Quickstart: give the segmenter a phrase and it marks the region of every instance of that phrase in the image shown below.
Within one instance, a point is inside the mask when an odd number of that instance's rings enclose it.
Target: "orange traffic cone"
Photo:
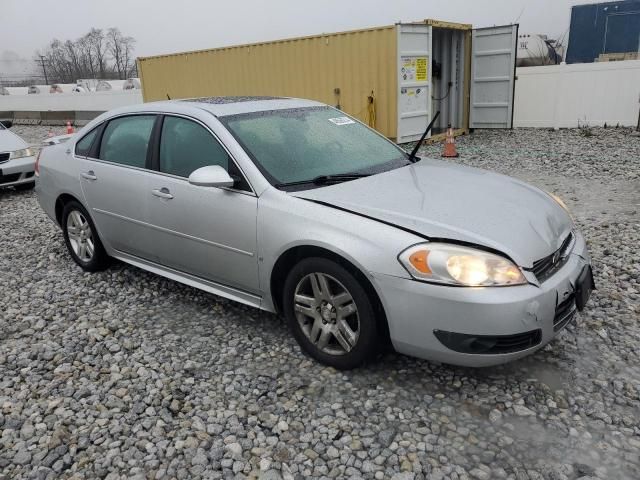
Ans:
[[[70,121],[67,121],[66,126],[66,132],[67,134],[71,134],[75,131],[74,130],[72,126]]]
[[[443,152],[442,157],[451,158],[459,157],[456,147],[455,143],[455,139],[451,125],[449,123],[447,130],[444,148]]]

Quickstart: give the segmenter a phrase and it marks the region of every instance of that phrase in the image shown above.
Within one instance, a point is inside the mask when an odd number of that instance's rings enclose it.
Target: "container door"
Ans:
[[[398,86],[397,98],[398,116],[396,140],[401,143],[419,140],[431,119],[431,70],[432,26],[423,24],[397,24],[398,40],[397,64]]]
[[[472,33],[472,58],[470,104],[470,128],[512,128],[513,122],[513,114],[516,58],[518,33],[518,24],[486,28],[474,29]]]

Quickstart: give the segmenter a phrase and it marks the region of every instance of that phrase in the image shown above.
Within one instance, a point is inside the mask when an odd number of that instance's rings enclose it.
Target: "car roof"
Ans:
[[[196,107],[209,112],[217,117],[221,117],[239,114],[275,110],[323,106],[327,105],[311,100],[282,97],[260,96],[215,96],[213,97],[207,97],[172,100],[160,102],[153,102],[158,106],[166,105],[167,106],[175,107],[181,104],[187,104],[192,107]],[[150,104],[143,104],[148,107]]]
[[[302,99],[281,97],[247,96],[240,97],[228,96],[220,96],[159,101],[125,106],[116,108],[108,111],[95,118],[84,127],[80,132],[87,132],[100,123],[116,116],[140,113],[193,113],[198,110],[207,112],[217,117],[223,117],[241,114],[277,110],[316,107],[328,107],[327,105],[317,101]]]

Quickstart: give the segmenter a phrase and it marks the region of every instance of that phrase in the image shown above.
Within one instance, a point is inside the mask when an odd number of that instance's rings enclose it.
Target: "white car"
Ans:
[[[33,188],[35,184],[34,172],[35,166],[35,159],[34,152],[24,140],[17,135],[7,130],[12,126],[12,122],[6,120],[0,122],[0,187],[7,187],[11,186],[19,190],[28,190]]]

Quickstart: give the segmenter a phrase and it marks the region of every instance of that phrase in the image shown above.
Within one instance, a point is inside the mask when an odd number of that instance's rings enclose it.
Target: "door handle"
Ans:
[[[160,198],[167,199],[172,199],[174,198],[172,194],[170,192],[168,188],[164,187],[160,188],[162,189],[156,189],[152,190],[152,194]]]
[[[94,181],[97,180],[97,175],[96,177],[95,173],[91,170],[87,172],[82,172],[81,175],[84,178],[88,180]]]

